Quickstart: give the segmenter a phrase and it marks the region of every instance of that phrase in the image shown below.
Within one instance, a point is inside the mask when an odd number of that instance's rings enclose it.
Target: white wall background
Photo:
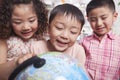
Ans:
[[[117,20],[114,24],[113,26],[113,30],[116,34],[120,35],[120,5],[117,4],[120,3],[120,0],[114,0],[114,1],[116,5],[116,11],[118,12],[118,16]]]

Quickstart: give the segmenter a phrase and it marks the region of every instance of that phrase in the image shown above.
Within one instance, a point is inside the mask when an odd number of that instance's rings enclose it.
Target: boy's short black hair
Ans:
[[[79,22],[80,22],[82,26],[83,26],[85,22],[84,17],[84,15],[83,15],[81,10],[77,7],[71,4],[66,3],[66,4],[57,5],[51,12],[50,14],[49,21],[49,25],[52,21],[56,16],[56,15],[61,14],[66,14],[66,16],[68,15],[72,15],[71,16],[76,18],[78,21]]]
[[[91,0],[88,4],[86,8],[86,12],[88,17],[89,12],[94,9],[97,8],[102,7],[106,6],[105,7],[107,6],[111,11],[115,12],[115,4],[113,0]]]

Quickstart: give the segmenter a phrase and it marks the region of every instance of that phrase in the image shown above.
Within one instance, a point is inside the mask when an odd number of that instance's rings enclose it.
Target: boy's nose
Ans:
[[[69,35],[68,31],[63,31],[62,34],[62,38],[67,39],[68,39]]]
[[[97,26],[101,26],[103,23],[101,19],[98,19],[97,22]]]

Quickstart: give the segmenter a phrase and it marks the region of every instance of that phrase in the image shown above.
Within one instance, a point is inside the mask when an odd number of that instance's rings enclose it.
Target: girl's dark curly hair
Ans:
[[[13,30],[11,25],[11,21],[12,13],[14,9],[14,5],[25,4],[31,4],[31,3],[33,4],[33,8],[35,11],[38,18],[38,29],[36,33],[35,32],[36,37],[38,35],[43,35],[43,33],[46,29],[48,25],[48,11],[46,7],[46,4],[40,0],[2,0],[0,7],[0,38],[3,39],[7,39],[11,36],[15,35],[14,31]]]

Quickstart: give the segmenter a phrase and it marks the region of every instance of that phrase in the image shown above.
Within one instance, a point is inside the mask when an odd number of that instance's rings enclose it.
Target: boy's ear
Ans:
[[[80,36],[81,32],[81,30],[79,34]]]
[[[116,12],[114,12],[113,17],[114,17],[114,21],[117,19],[118,15],[118,13]]]
[[[50,25],[49,23],[47,30],[48,34],[50,33]]]
[[[82,28],[79,33],[79,36],[81,34],[82,30]]]
[[[86,16],[87,21],[89,21],[89,18]]]

